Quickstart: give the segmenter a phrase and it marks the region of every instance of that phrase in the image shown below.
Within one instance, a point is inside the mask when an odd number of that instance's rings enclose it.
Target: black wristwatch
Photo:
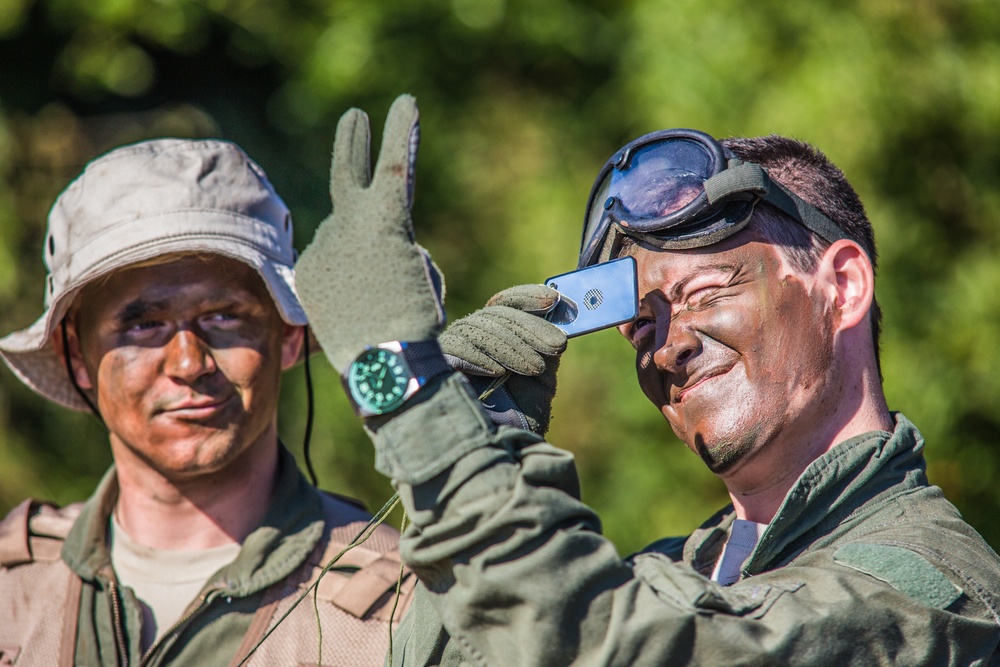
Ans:
[[[431,380],[452,370],[445,360],[440,346],[436,340],[411,342],[392,341],[368,347],[355,359],[342,379],[356,413],[363,418],[386,414],[397,409]]]

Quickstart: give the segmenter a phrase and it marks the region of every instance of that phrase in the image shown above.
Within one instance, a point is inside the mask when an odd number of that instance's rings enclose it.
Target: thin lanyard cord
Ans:
[[[368,523],[349,544],[329,561],[320,572],[315,581],[302,592],[267,632],[250,650],[236,667],[240,667],[245,664],[253,654],[263,643],[285,620],[304,599],[317,588],[321,580],[346,552],[363,543],[370,537],[378,526],[385,521],[389,514],[399,502],[398,494],[394,494],[389,500],[372,518]]]
[[[310,333],[307,325],[304,331],[304,370],[307,398],[307,414],[303,447],[303,456],[310,479],[314,487],[319,488],[318,478],[311,461],[310,448],[314,417],[314,397],[310,366],[310,345],[309,341]]]

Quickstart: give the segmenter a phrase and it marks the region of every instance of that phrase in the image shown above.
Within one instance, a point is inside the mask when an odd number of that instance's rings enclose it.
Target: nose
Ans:
[[[177,380],[190,384],[194,382],[200,377],[214,373],[217,369],[213,355],[203,340],[190,330],[182,329],[177,331],[167,344],[165,352],[165,363],[164,372],[169,376]]]
[[[687,363],[702,351],[702,342],[693,329],[676,320],[672,322],[666,322],[663,327],[658,326],[656,350],[653,355],[653,360],[658,369],[665,372],[675,374],[683,371]]]

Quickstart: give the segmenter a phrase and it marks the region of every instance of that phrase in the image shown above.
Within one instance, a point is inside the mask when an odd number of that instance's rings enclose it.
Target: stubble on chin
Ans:
[[[762,428],[758,422],[750,426],[741,433],[737,434],[711,442],[707,442],[703,434],[699,433],[694,436],[692,448],[714,474],[722,476],[731,471],[747,458],[754,450],[754,443],[758,442]]]
[[[185,484],[198,479],[213,475],[230,465],[239,455],[239,434],[230,429],[196,428],[189,425],[186,429],[157,434],[145,433],[145,437],[136,441],[119,438],[116,459],[117,464],[137,469],[144,469],[173,484]]]

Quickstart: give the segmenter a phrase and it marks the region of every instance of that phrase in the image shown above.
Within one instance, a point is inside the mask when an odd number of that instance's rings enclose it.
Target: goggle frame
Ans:
[[[707,246],[722,241],[747,225],[757,204],[764,200],[828,242],[849,238],[845,231],[817,209],[768,176],[766,171],[757,164],[738,159],[712,136],[698,130],[675,128],[643,135],[622,147],[605,163],[592,186],[585,215],[578,268],[582,268],[612,259],[625,236],[664,249],[682,249]],[[609,191],[616,172],[625,176],[617,182],[623,183],[637,155],[659,144],[667,146],[672,142],[692,143],[704,151],[708,166],[698,194],[678,208],[660,216],[635,215],[619,195],[624,188],[613,194]],[[595,220],[596,205],[603,209]]]

